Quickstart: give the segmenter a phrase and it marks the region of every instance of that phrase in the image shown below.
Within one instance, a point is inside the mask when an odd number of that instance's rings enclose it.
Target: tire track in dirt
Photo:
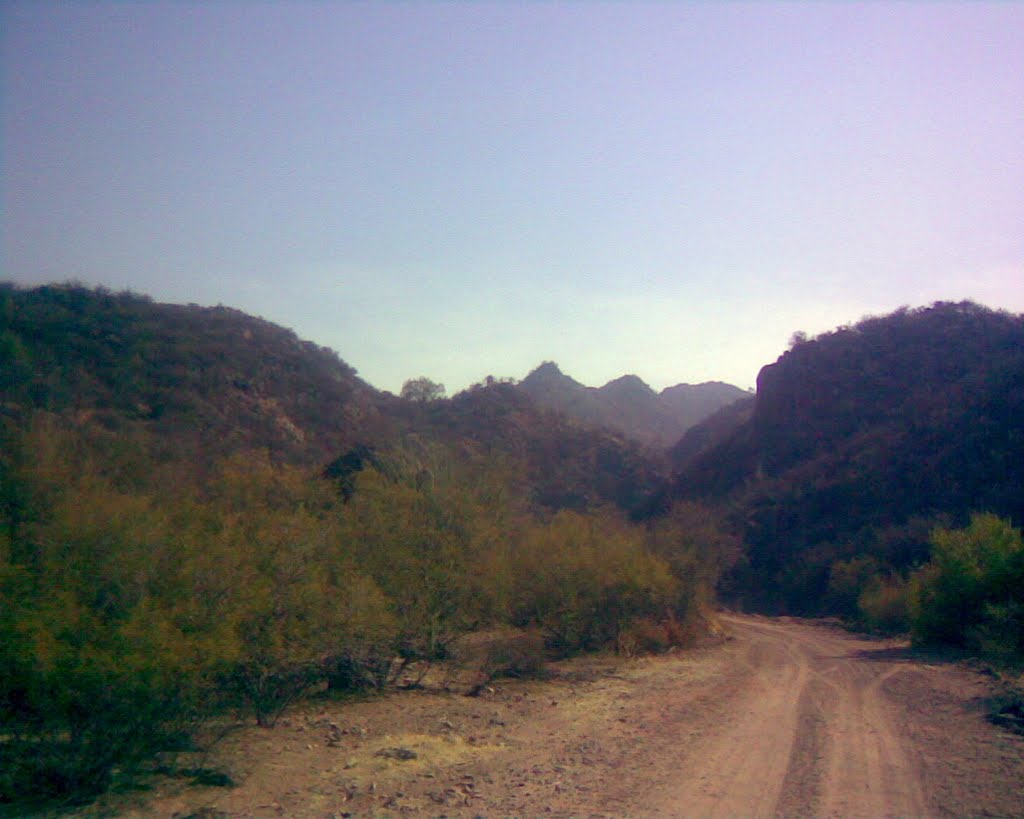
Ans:
[[[835,711],[831,720],[834,737],[832,755],[822,802],[822,816],[837,817],[919,816],[927,812],[919,776],[910,762],[879,692],[881,683],[900,672],[900,668],[891,668],[870,680],[853,668],[835,684]]]
[[[809,672],[805,657],[784,641],[767,634],[761,640],[751,642],[746,658],[753,679],[741,700],[734,705],[727,723],[691,750],[683,766],[681,784],[663,796],[661,804],[651,806],[654,812],[660,814],[683,812],[687,815],[707,817],[773,816],[785,782],[799,723],[799,703]]]
[[[713,817],[815,815],[835,817],[921,816],[929,813],[918,772],[895,726],[881,691],[884,682],[901,671],[901,666],[872,658],[861,643],[824,629],[752,618],[728,617],[737,639],[746,642],[751,683],[725,723],[686,753],[682,781],[649,807],[655,814]]]

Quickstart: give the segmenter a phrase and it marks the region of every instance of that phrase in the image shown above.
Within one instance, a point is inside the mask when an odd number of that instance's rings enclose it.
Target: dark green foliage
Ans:
[[[189,777],[193,785],[211,787],[222,787],[227,788],[234,787],[236,784],[230,775],[224,772],[208,768],[189,768],[178,771],[180,775]]]
[[[411,379],[404,382],[400,395],[403,400],[422,402],[435,401],[445,397],[446,390],[443,384],[435,382],[424,376],[415,379]]]
[[[330,462],[324,470],[324,476],[336,482],[344,500],[349,501],[355,489],[356,477],[363,469],[371,466],[377,469],[381,469],[381,462],[375,455],[373,449],[365,445],[358,445],[341,456]]]
[[[988,717],[991,722],[1001,727],[1019,734],[1024,735],[1024,691],[1019,690],[1012,690],[1005,694],[995,698],[990,704]]]

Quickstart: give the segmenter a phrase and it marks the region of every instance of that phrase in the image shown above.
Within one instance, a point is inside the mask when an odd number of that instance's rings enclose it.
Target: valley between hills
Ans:
[[[70,285],[0,286],[0,815],[217,817],[406,815],[784,816],[1022,815],[1024,689],[1024,317],[966,301],[905,308],[804,338],[761,369],[755,395],[716,382],[655,392],[634,375],[586,388],[547,361],[520,381],[490,378],[450,397],[428,379],[412,379],[399,396],[372,388],[339,355],[266,320],[225,307],[158,304],[145,296]]]

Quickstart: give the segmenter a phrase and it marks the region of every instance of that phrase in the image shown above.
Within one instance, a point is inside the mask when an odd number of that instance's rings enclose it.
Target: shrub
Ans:
[[[41,798],[58,796],[84,798],[106,789],[116,770],[127,776],[157,751],[179,749],[204,715],[205,680],[188,656],[179,650],[178,637],[166,622],[139,628],[142,612],[119,626],[102,620],[68,594],[54,594],[43,606],[18,611],[16,624],[18,661],[4,678],[2,691],[4,734],[0,739],[0,802],[16,801],[30,795]]]
[[[383,593],[393,626],[393,652],[409,661],[444,658],[455,639],[498,613],[494,604],[494,583],[486,571],[490,569],[490,555],[500,535],[487,523],[487,511],[479,507],[469,490],[448,484],[440,475],[431,483],[391,478],[373,469],[365,469],[357,478],[355,492],[339,514],[340,538],[351,547],[351,559]]]
[[[543,637],[536,631],[526,631],[506,637],[494,639],[489,643],[483,663],[483,671],[488,680],[501,677],[510,678],[534,678],[544,675],[547,660]]]
[[[866,584],[857,601],[859,615],[859,623],[870,631],[886,634],[895,634],[907,632],[910,628],[910,592],[907,582],[897,576],[887,577],[876,576]]]
[[[616,650],[619,654],[629,657],[651,654],[662,654],[672,649],[690,644],[695,637],[693,623],[681,621],[670,614],[660,619],[648,617],[638,619],[623,631],[617,639]]]
[[[915,575],[912,614],[914,637],[920,643],[944,643],[987,654],[1008,657],[1024,655],[1024,541],[1019,530],[994,515],[974,515],[968,527],[960,530],[936,529],[932,536],[933,560]]]
[[[878,578],[880,569],[877,559],[868,555],[860,555],[849,560],[833,562],[830,568],[826,600],[827,610],[851,621],[858,621],[864,616],[859,600],[869,585]]]
[[[209,634],[198,629],[189,634],[172,606],[159,599],[159,585],[166,580],[163,560],[172,542],[166,519],[146,497],[119,492],[89,474],[52,495],[50,506],[16,534],[19,542],[7,552],[26,557],[24,565],[0,559],[0,717],[4,726],[0,740],[0,802],[33,797],[83,798],[105,789],[116,772],[127,776],[154,752],[179,745],[205,716],[209,681],[207,660],[212,654]]]
[[[564,511],[558,513],[549,524],[535,526],[527,535],[514,559],[516,585],[514,617],[518,624],[536,624],[544,634],[548,646],[562,656],[614,644],[620,633],[639,617],[660,615],[674,602],[678,587],[666,564],[645,550],[642,533],[613,518],[595,514],[585,515]]]

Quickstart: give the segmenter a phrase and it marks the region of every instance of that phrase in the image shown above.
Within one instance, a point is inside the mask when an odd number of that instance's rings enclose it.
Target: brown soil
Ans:
[[[898,642],[860,638],[826,626],[784,619],[726,616],[731,638],[716,646],[663,657],[636,660],[586,659],[557,665],[555,678],[547,681],[497,681],[476,697],[441,691],[402,692],[366,702],[312,701],[294,709],[272,729],[245,727],[222,741],[206,764],[228,771],[238,784],[232,788],[195,787],[170,779],[146,794],[111,797],[85,812],[140,817],[205,817],[478,816],[906,816],[979,815],[1024,816],[1024,738],[987,723],[983,703],[994,691],[992,678],[961,665],[922,662]]]

